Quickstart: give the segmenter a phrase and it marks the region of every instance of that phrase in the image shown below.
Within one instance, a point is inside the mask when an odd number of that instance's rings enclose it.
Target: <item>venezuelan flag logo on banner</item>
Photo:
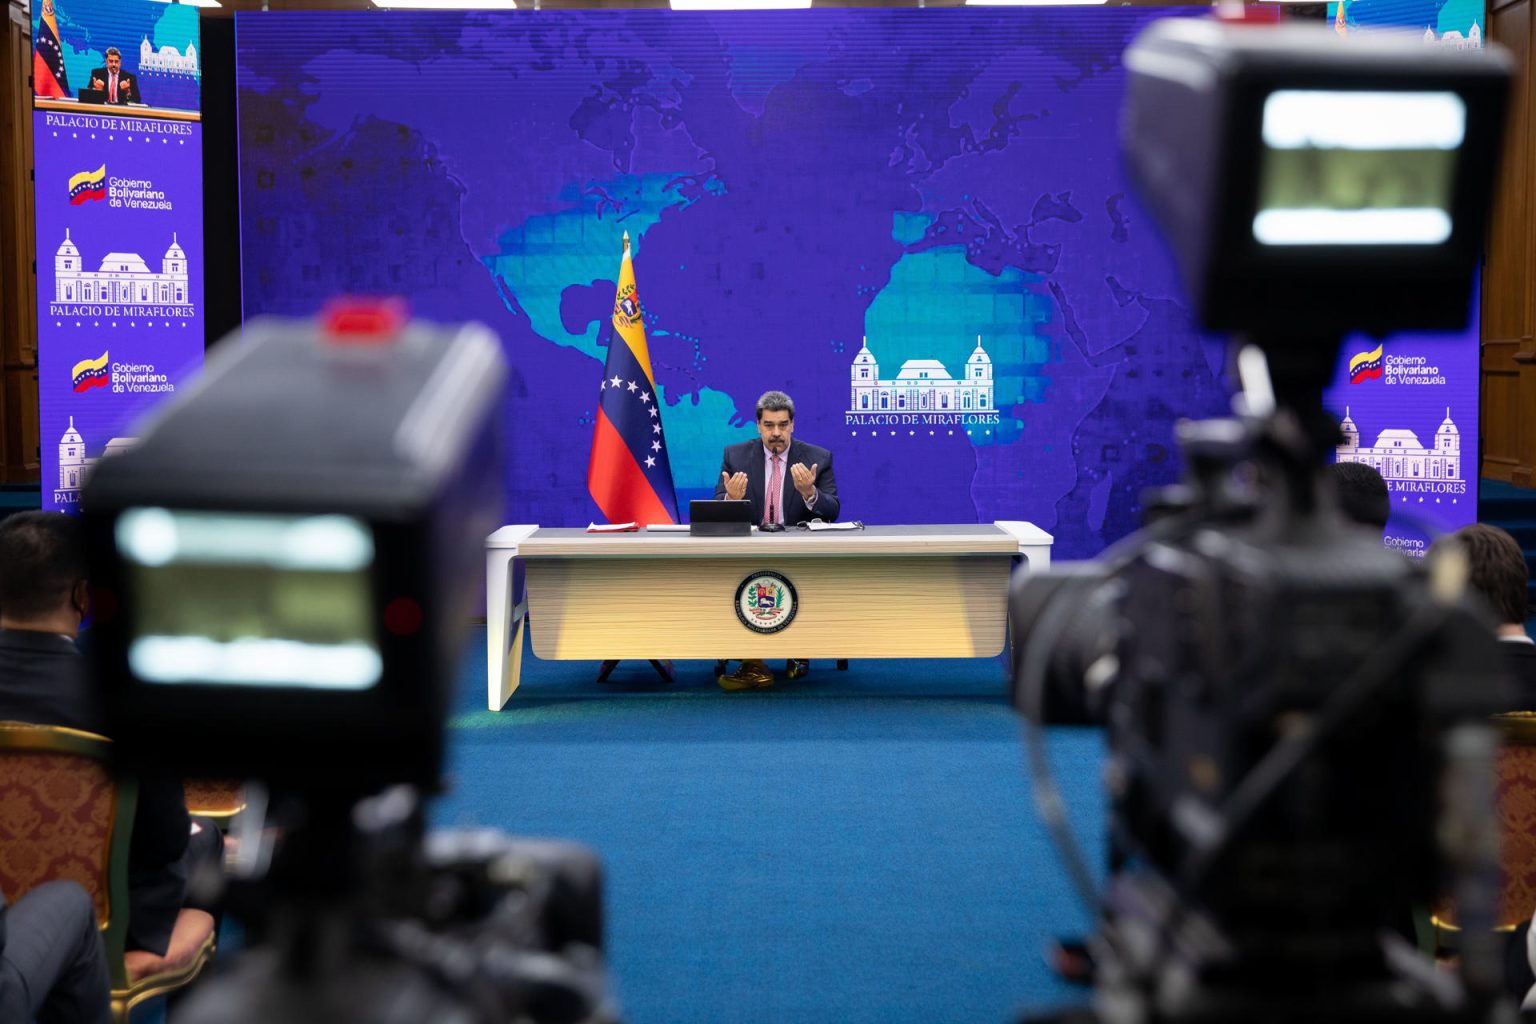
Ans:
[[[99,358],[92,360],[82,360],[76,363],[72,370],[73,392],[80,393],[95,388],[106,386],[109,381],[109,352],[104,352]]]
[[[588,473],[589,492],[610,523],[666,524],[677,523],[677,506],[662,425],[659,402],[649,357],[631,259],[629,236],[626,232],[613,312]]]
[[[82,171],[69,178],[69,200],[71,205],[79,205],[88,201],[105,199],[105,164],[94,171]]]
[[[34,42],[33,66],[34,92],[35,96],[56,97],[70,97],[70,91],[63,59],[53,0],[42,0],[40,21]]]
[[[1350,359],[1349,370],[1349,379],[1351,384],[1357,384],[1370,379],[1380,379],[1383,374],[1383,345],[1378,345],[1374,350],[1356,354]]]

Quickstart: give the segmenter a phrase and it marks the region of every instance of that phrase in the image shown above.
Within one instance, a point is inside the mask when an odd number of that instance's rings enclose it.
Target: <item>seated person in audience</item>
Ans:
[[[728,446],[724,451],[720,476],[714,498],[749,501],[752,521],[765,529],[781,529],[818,518],[828,522],[836,520],[840,507],[830,450],[793,438],[795,410],[794,401],[784,391],[766,391],[756,403],[756,421],[760,439]],[[718,684],[728,691],[771,687],[774,675],[761,659],[746,659],[736,673],[719,675]],[[808,672],[809,659],[790,659],[787,668],[791,680]]]
[[[1514,710],[1536,710],[1536,646],[1523,628],[1528,604],[1526,560],[1516,540],[1504,530],[1485,524],[1473,524],[1436,540],[1429,551],[1432,558],[1450,544],[1459,545],[1467,558],[1470,588],[1496,616],[1496,631],[1509,675]],[[1527,924],[1522,924],[1510,935],[1506,948],[1506,980],[1511,994],[1521,998],[1536,980],[1526,962]]]
[[[76,882],[50,881],[34,887],[9,908],[0,893],[0,1022],[35,1021],[39,1024],[108,1024],[112,1019],[110,1009],[111,983],[92,899]]]
[[[1475,523],[1437,540],[1431,550],[1452,542],[1460,544],[1468,560],[1469,586],[1494,614],[1497,622],[1496,631],[1511,679],[1515,700],[1513,710],[1536,710],[1536,645],[1525,629],[1524,622],[1528,614],[1528,566],[1518,542],[1506,531],[1487,524]]]
[[[1385,482],[1380,473],[1371,466],[1359,463],[1346,462],[1333,464],[1332,473],[1341,507],[1347,519],[1364,527],[1373,529],[1379,537],[1383,535],[1390,513],[1390,496]]]
[[[74,517],[58,512],[23,512],[0,521],[0,720],[69,727],[99,733],[103,730],[98,706],[88,684],[85,661],[75,643],[87,611],[87,577],[81,526]],[[188,878],[198,870],[221,869],[223,839],[214,823],[189,819],[180,778],[141,777],[129,854],[129,911],[127,947],[164,956],[179,912],[188,902]]]

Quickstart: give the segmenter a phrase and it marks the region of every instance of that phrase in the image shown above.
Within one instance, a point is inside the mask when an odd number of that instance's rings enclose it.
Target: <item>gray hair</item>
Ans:
[[[782,411],[788,412],[790,420],[794,420],[795,408],[793,400],[784,392],[777,390],[769,390],[761,395],[756,404],[756,419],[760,421],[764,412],[769,411],[777,412]]]
[[[105,56],[116,56],[121,58],[121,51],[114,47],[108,47],[105,52]]]

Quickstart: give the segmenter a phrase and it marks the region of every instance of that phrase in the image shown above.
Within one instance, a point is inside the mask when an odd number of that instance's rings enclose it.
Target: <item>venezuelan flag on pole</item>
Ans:
[[[35,96],[56,97],[66,97],[70,95],[66,71],[63,60],[53,0],[42,0],[40,22],[34,42],[33,68],[34,92]]]
[[[677,505],[631,259],[628,232],[623,235],[624,245],[588,473],[588,486],[592,497],[610,523],[667,524],[677,522]]]

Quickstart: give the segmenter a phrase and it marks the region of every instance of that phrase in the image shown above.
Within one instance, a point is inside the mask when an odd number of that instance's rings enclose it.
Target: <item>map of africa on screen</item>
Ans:
[[[753,437],[754,401],[765,389],[782,388],[797,401],[796,436],[832,449],[844,516],[872,523],[1030,521],[1056,535],[1058,557],[1084,557],[1139,525],[1142,490],[1178,475],[1172,423],[1226,411],[1221,349],[1192,326],[1166,251],[1124,182],[1116,135],[1124,46],[1161,10],[823,10],[683,15],[665,11],[266,14],[237,20],[243,277],[246,314],[310,315],[335,293],[403,293],[419,317],[485,321],[501,335],[513,371],[504,426],[509,522],[580,526],[599,516],[585,482],[623,232],[633,239],[635,271],[679,505],[713,493],[723,446]]]

